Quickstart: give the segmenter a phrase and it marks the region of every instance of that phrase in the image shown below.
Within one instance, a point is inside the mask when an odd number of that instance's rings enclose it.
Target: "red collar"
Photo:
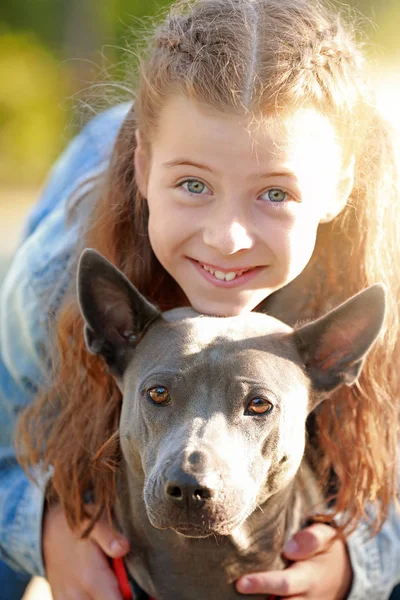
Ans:
[[[133,594],[129,581],[128,576],[124,562],[122,558],[112,559],[112,566],[118,581],[123,600],[135,600]],[[149,596],[148,596],[148,600],[155,600]]]
[[[133,600],[133,596],[129,582],[125,566],[122,558],[113,558],[112,561],[112,565],[116,576],[118,581],[123,600]]]

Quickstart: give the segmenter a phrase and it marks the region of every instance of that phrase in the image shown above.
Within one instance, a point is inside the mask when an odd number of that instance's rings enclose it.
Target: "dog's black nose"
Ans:
[[[177,505],[190,507],[191,508],[201,508],[205,502],[211,499],[213,495],[213,491],[209,488],[201,484],[196,478],[182,471],[178,474],[176,472],[174,477],[166,483],[165,490],[166,496]]]

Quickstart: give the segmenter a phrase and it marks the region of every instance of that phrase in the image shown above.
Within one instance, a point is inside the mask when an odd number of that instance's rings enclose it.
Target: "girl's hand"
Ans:
[[[352,581],[352,572],[350,560],[345,543],[339,539],[330,543],[336,532],[334,528],[324,524],[314,524],[296,533],[286,546],[283,553],[286,558],[296,562],[283,571],[278,571],[252,574],[241,577],[238,581],[236,587],[239,592],[249,594],[267,594],[277,595],[280,599],[301,600],[344,600],[350,592]]]
[[[101,520],[97,522],[89,537],[83,540],[69,528],[63,509],[59,506],[54,506],[45,512],[43,531],[43,553],[47,579],[50,585],[54,600],[123,600],[116,577],[109,564],[107,557],[115,558],[124,556],[129,549],[127,540],[111,528],[106,520]]]

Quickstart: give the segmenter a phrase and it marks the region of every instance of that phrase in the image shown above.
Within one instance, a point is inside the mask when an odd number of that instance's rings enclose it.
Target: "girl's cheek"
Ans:
[[[275,231],[274,242],[270,241],[275,245],[276,252],[286,264],[288,273],[294,273],[299,274],[305,267],[312,255],[315,245],[317,229],[317,224],[313,219],[312,222],[308,221],[294,221],[287,223],[287,227],[283,227]]]
[[[286,254],[291,253],[291,249],[297,244],[297,240],[299,237],[299,229],[296,225],[296,220],[289,215],[286,215],[286,218],[274,219],[273,221],[269,221],[264,231],[264,239],[269,246],[276,252]]]

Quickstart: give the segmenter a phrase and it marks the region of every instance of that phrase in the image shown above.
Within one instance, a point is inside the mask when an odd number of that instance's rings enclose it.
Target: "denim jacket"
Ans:
[[[33,483],[16,462],[12,440],[17,414],[32,400],[48,374],[48,353],[46,349],[49,336],[49,323],[59,307],[68,284],[68,263],[75,258],[74,250],[80,237],[85,208],[81,219],[67,220],[67,209],[72,199],[84,199],[96,190],[95,183],[106,170],[115,138],[130,105],[124,104],[115,107],[95,117],[71,143],[54,167],[39,202],[29,215],[22,241],[1,289],[0,320],[0,558],[16,569],[32,574],[45,575],[41,547],[41,535],[44,491],[49,474],[40,476],[38,484]],[[389,597],[392,587],[400,581],[400,516],[393,507],[390,517],[379,534],[371,538],[366,524],[362,522],[348,540],[348,544],[354,575],[353,584],[349,599],[354,600],[383,600]]]

